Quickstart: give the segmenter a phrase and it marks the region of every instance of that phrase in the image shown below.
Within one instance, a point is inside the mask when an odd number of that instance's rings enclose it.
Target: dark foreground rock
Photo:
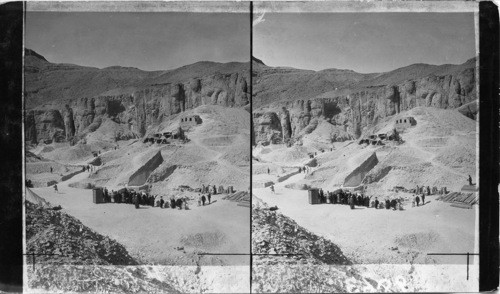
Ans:
[[[34,265],[32,256],[26,256],[28,276],[28,287],[33,290],[45,292],[126,292],[130,293],[159,292],[166,293],[177,292],[173,287],[148,276],[147,271],[134,260],[123,246],[114,240],[93,231],[73,217],[62,212],[44,208],[26,201],[26,253],[36,253]]]
[[[113,266],[91,265],[67,265],[39,264],[37,263],[34,269],[31,266],[27,268],[28,274],[28,285],[30,289],[38,293],[46,292],[50,293],[59,292],[67,293],[71,292],[100,293],[180,293],[168,284],[147,276],[146,271],[143,267],[131,266]]]
[[[299,226],[296,222],[276,211],[265,209],[253,208],[252,213],[252,249],[254,254],[286,254],[290,260],[307,260],[312,263],[317,264],[332,264],[347,265],[352,263],[344,255],[339,247],[332,242],[322,237],[316,235]],[[273,260],[268,260],[267,263],[273,263]]]
[[[136,265],[137,263],[122,245],[106,236],[102,236],[85,226],[77,219],[61,211],[56,211],[42,208],[34,204],[26,202],[26,234],[27,252],[33,252],[39,254],[55,254],[53,255],[41,255],[36,257],[37,262],[57,264],[70,264],[87,265],[91,264],[100,265]]]
[[[393,265],[389,264],[371,265],[353,264],[333,242],[312,233],[299,226],[290,218],[268,208],[266,204],[257,199],[252,211],[252,249],[254,254],[252,268],[252,293],[344,293],[359,292],[363,293],[372,292],[415,292],[422,291],[421,283],[419,274],[415,274],[415,267],[410,264]]]

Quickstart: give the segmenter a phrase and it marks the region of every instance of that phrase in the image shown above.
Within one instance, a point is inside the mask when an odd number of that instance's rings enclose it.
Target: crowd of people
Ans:
[[[339,204],[350,205],[351,209],[354,209],[355,206],[361,206],[370,207],[370,201],[371,197],[369,197],[360,193],[353,193],[349,191],[340,190],[335,192],[324,192],[323,189],[319,189],[318,193],[319,201],[320,203]]]
[[[348,205],[353,209],[357,206],[365,207],[369,208],[370,207],[377,209],[384,209],[403,210],[403,198],[398,198],[379,200],[377,196],[372,200],[370,199],[374,196],[368,196],[361,193],[354,193],[349,191],[339,190],[335,192],[325,192],[320,188],[318,192],[319,203],[337,204]],[[420,195],[413,195],[412,200],[412,204],[417,206],[424,205],[425,201],[425,195],[424,194]]]
[[[172,197],[168,200],[163,199],[163,195],[158,199],[158,195],[153,195],[146,192],[138,192],[134,190],[124,189],[117,191],[113,191],[109,192],[105,187],[103,190],[103,198],[105,203],[117,203],[132,204],[136,206],[134,207],[139,209],[140,205],[147,206],[163,208],[182,209],[189,209],[186,197],[177,197],[179,198]]]
[[[311,172],[311,167],[306,165],[302,167],[298,167],[298,172],[301,173],[305,173],[307,174]],[[271,171],[269,167],[267,169],[267,174],[270,174]]]
[[[105,187],[103,190],[103,203],[116,203],[133,204],[137,209],[141,205],[161,208],[184,209],[189,210],[188,197],[170,197],[170,199],[164,199],[163,196],[153,195],[146,192],[138,192],[134,190],[124,188],[118,191],[113,191],[109,192]],[[198,206],[204,206],[212,203],[212,195],[216,193],[210,186],[206,186],[202,191],[207,187],[210,187],[209,191],[205,193],[198,194]],[[213,186],[215,190],[215,186]]]

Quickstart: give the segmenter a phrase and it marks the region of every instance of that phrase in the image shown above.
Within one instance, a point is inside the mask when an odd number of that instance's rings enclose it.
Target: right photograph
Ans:
[[[338,13],[331,5],[286,3],[255,3],[253,13],[252,100],[252,292],[373,292],[478,291],[478,204],[478,61],[476,28],[477,4],[467,4],[450,12],[406,6],[406,10],[342,9]]]

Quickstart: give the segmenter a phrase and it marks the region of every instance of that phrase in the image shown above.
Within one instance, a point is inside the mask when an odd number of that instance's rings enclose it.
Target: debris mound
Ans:
[[[252,246],[254,254],[285,254],[289,255],[294,259],[302,259],[311,258],[313,263],[320,264],[332,264],[347,265],[352,263],[344,255],[339,247],[327,239],[318,236],[308,231],[300,226],[293,220],[279,213],[265,209],[254,207],[252,210]]]
[[[28,267],[28,286],[30,290],[36,293],[54,293],[58,292],[67,293],[141,293],[181,293],[170,285],[148,276],[144,266],[139,267],[135,266],[114,266],[92,265],[64,265],[42,264],[37,264],[35,269]]]
[[[159,151],[152,157],[133,174],[130,177],[128,183],[129,186],[137,186],[145,184],[147,180],[153,171],[163,162],[163,158],[160,151]]]
[[[64,265],[62,264],[87,265],[136,265],[137,263],[122,245],[106,236],[103,236],[91,230],[75,218],[63,212],[46,209],[30,202],[26,202],[26,240],[28,253],[43,254],[53,254],[36,256],[36,263]],[[32,263],[32,259],[30,257],[27,262]]]
[[[26,233],[27,253],[35,253],[35,265],[32,256],[27,256],[28,268],[28,288],[36,292],[94,292],[117,293],[121,292],[134,293],[178,293],[178,291],[170,285],[149,276],[147,270],[144,266],[137,266],[137,262],[132,258],[121,244],[107,237],[97,234],[79,221],[63,212],[46,209],[30,202],[26,202]]]
[[[344,186],[347,187],[353,187],[357,186],[361,184],[366,174],[378,164],[378,159],[375,152],[374,152],[360,165],[352,172],[347,176],[344,182]]]

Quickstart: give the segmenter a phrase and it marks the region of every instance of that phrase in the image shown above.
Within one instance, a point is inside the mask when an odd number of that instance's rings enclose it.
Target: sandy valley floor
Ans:
[[[41,188],[34,188],[33,191],[54,205],[61,205],[64,211],[78,218],[85,225],[100,233],[115,239],[126,247],[133,256],[144,262],[165,265],[194,265],[198,264],[221,265],[244,265],[249,264],[249,256],[199,256],[194,252],[217,253],[248,253],[250,244],[250,210],[246,207],[239,206],[234,202],[222,199],[223,195],[214,195],[211,205],[199,207],[191,204],[190,210],[164,209],[145,206],[140,209],[135,209],[133,205],[108,203],[109,204],[92,204],[92,190],[79,189],[68,187],[69,183],[80,180],[89,174],[82,173],[67,181],[58,184],[59,193],[54,192],[53,187]],[[184,247],[180,250],[174,249],[176,247]]]
[[[335,205],[329,204],[309,205],[308,200],[308,191],[288,189],[284,185],[304,178],[303,172],[275,185],[275,194],[268,188],[253,189],[253,194],[271,206],[277,205],[280,212],[296,220],[298,224],[313,232],[329,239],[341,247],[344,253],[357,263],[369,264],[376,263],[465,263],[465,257],[447,257],[427,256],[427,253],[458,252],[474,252],[476,209],[462,209],[453,207],[449,204],[434,200],[438,196],[430,196],[426,198],[426,205],[418,207],[405,207],[405,211],[398,211],[360,207],[352,210],[346,205]]]

